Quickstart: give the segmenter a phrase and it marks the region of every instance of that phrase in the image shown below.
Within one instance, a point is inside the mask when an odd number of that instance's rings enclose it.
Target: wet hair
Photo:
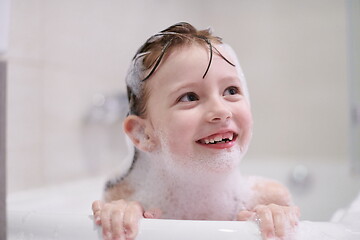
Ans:
[[[149,93],[146,87],[146,82],[155,72],[164,58],[165,55],[177,48],[197,43],[201,46],[208,47],[210,56],[208,65],[204,72],[203,78],[205,77],[211,65],[213,52],[215,50],[218,55],[231,65],[235,66],[220,53],[213,44],[222,44],[222,38],[212,35],[211,29],[198,30],[190,24],[185,22],[180,22],[150,37],[138,50],[133,58],[126,78],[128,99],[129,101],[129,114],[136,115],[142,117],[146,117],[146,105]]]

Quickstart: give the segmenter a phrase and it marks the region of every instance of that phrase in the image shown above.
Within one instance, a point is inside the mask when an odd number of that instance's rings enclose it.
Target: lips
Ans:
[[[225,144],[236,140],[237,134],[231,131],[227,131],[229,132],[219,133],[217,133],[201,139],[195,142],[202,144],[208,145]]]

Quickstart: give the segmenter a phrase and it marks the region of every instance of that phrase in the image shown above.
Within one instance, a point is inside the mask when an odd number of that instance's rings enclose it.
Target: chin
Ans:
[[[207,174],[205,173],[214,174],[227,174],[232,172],[238,168],[241,161],[243,155],[239,149],[234,149],[232,150],[226,149],[220,151],[214,152],[204,152],[200,154],[192,155],[189,154],[181,157],[183,165],[182,168],[186,169],[193,174],[202,173]]]

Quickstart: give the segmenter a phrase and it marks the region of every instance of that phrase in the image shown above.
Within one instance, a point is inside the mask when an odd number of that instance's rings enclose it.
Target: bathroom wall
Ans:
[[[2,57],[0,52],[0,239],[6,239],[6,225],[7,227],[6,220],[6,160],[5,145],[6,147],[5,138],[6,120],[5,116],[6,108],[6,63]]]
[[[347,164],[348,154],[348,97],[346,65],[346,1],[332,0],[305,1],[259,0],[228,1],[202,0],[195,1],[187,0],[178,1],[150,0],[135,1],[115,0],[12,0],[11,5],[10,33],[8,57],[8,142],[7,146],[8,156],[7,170],[9,192],[76,179],[96,174],[103,174],[110,171],[111,167],[119,163],[126,153],[123,140],[114,136],[121,132],[121,124],[116,121],[94,121],[87,118],[90,110],[99,105],[103,96],[113,96],[124,91],[124,78],[130,59],[143,41],[150,35],[178,21],[188,21],[200,28],[212,26],[216,33],[232,45],[238,54],[248,81],[254,118],[254,136],[246,161],[259,161],[256,159],[289,159],[306,165],[315,159],[319,161],[341,161]]]
[[[349,89],[351,112],[351,130],[350,134],[351,150],[351,168],[354,173],[360,174],[360,108],[360,68],[359,70],[360,62],[360,1],[354,1],[348,0],[348,13],[349,25],[348,29],[349,33],[348,44],[348,70],[350,78],[349,85]]]
[[[7,72],[6,55],[8,30],[9,12],[9,0],[0,0],[0,239],[6,239],[6,229],[7,225],[6,220],[6,189],[7,185],[6,170],[6,80]]]

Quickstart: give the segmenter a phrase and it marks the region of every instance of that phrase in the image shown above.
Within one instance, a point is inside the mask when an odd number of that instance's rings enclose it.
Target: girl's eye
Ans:
[[[232,86],[230,87],[229,87],[224,91],[224,95],[233,95],[240,94],[240,89],[238,87]]]
[[[199,100],[199,99],[198,95],[192,92],[188,92],[190,93],[187,93],[183,95],[179,98],[178,102],[188,102],[195,101]]]

